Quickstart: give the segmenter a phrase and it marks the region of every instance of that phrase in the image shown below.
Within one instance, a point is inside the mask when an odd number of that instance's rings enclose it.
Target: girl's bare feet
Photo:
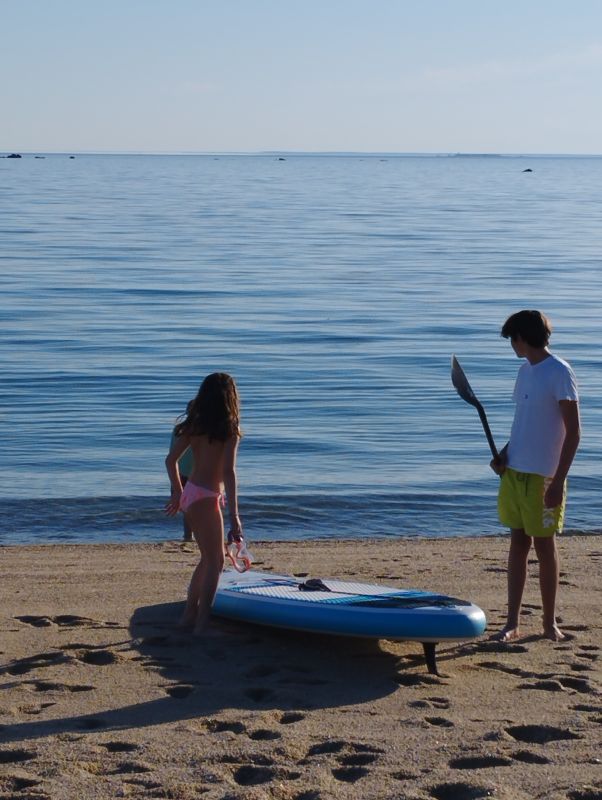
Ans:
[[[497,641],[506,642],[505,643],[514,641],[520,638],[520,631],[518,627],[509,627],[507,626],[495,634],[490,637],[493,640]]]

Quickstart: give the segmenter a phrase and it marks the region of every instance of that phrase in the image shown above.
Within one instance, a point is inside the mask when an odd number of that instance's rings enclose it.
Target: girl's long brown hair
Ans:
[[[195,398],[188,405],[185,418],[175,426],[175,435],[199,436],[206,435],[210,441],[214,440],[225,441],[233,436],[241,436],[239,402],[237,389],[233,378],[225,373],[212,373],[204,379]]]

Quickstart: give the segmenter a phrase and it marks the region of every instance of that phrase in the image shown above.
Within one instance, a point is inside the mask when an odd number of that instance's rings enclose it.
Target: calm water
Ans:
[[[584,436],[572,474],[567,528],[602,529],[600,461],[602,450],[602,377],[599,364],[602,291],[602,159],[532,158],[464,158],[209,156],[48,156],[44,159],[0,160],[0,316],[2,320],[0,418],[0,542],[160,540],[180,535],[180,522],[161,515],[168,489],[163,463],[172,425],[205,374],[215,370],[231,371],[240,387],[245,435],[239,457],[241,512],[249,539],[300,539],[331,536],[466,535],[499,532],[495,509],[497,480],[488,467],[489,451],[475,410],[458,399],[450,383],[450,354],[456,353],[486,409],[499,446],[505,443],[513,413],[511,394],[518,363],[498,329],[509,314],[524,307],[541,307],[554,321],[553,349],[572,363],[580,383]]]

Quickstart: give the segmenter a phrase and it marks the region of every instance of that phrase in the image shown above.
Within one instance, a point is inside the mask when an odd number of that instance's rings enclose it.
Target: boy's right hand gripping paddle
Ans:
[[[471,388],[465,374],[455,356],[456,355],[452,355],[451,364],[451,376],[452,382],[460,397],[468,403],[477,409],[490,449],[494,459],[499,459],[499,454],[494,442],[484,409]]]

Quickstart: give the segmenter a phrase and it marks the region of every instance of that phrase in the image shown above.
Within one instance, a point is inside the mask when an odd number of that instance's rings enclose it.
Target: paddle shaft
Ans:
[[[478,402],[475,406],[478,412],[489,446],[494,459],[499,458],[499,454],[495,444],[493,438],[483,406]]]

